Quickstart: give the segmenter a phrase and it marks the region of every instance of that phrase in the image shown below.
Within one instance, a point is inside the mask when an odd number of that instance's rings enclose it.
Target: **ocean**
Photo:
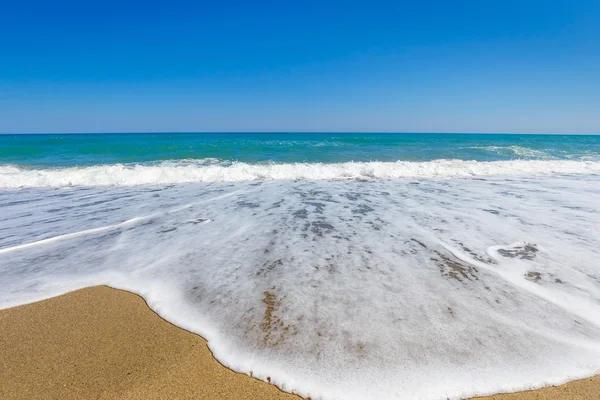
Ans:
[[[278,385],[283,389],[316,399],[449,399],[534,388],[600,374],[600,136],[519,135],[303,133],[140,134],[0,135],[0,309],[35,301],[101,283],[140,294],[154,311],[173,324],[205,336],[215,357],[226,366]]]

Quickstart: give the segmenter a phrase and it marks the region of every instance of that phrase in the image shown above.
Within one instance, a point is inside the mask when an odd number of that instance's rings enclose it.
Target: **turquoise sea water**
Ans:
[[[497,392],[530,389],[600,373],[600,136],[405,134],[251,134],[0,135],[0,308],[26,303],[101,283],[140,294],[164,319],[207,338],[212,352],[224,365],[313,399],[457,399]]]
[[[287,163],[327,163],[381,161],[429,161],[439,159],[490,161],[522,159],[527,160],[600,160],[600,136],[465,134],[421,134],[291,133],[161,133],[157,134],[88,134],[0,135],[0,164],[8,164],[41,167],[60,167],[111,164],[147,163],[169,160],[195,160],[208,159],[254,163],[266,162]]]

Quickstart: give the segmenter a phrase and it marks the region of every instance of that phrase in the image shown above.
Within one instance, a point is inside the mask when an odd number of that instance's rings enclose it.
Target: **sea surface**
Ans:
[[[166,320],[206,337],[215,356],[225,365],[313,399],[449,399],[534,388],[600,373],[600,136],[316,133],[0,135],[0,308],[36,301],[87,286],[104,284],[138,293]]]

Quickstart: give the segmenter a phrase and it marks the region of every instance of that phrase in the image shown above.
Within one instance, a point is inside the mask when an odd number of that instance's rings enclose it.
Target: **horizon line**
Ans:
[[[462,132],[458,131],[448,132],[434,132],[390,131],[193,131],[125,131],[69,132],[0,132],[0,135],[91,135],[114,134],[423,134],[474,135],[552,135],[585,136],[600,136],[600,132],[596,133],[578,133],[574,132],[566,133],[549,132],[539,133],[515,132]]]

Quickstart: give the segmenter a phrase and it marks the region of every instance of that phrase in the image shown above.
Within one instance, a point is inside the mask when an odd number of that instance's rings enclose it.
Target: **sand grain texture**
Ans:
[[[39,302],[0,311],[0,399],[273,399],[301,399],[295,395],[284,393],[274,386],[225,368],[212,357],[204,339],[170,324],[151,311],[140,296],[102,286],[81,290]],[[600,400],[600,378],[594,377],[554,387],[533,391],[486,397],[487,400]]]
[[[151,311],[139,296],[126,292],[100,286],[81,290],[47,300],[0,311],[0,399],[252,399],[299,399],[299,397],[282,392],[275,386],[229,370],[216,361],[208,349],[204,339],[170,324]]]

